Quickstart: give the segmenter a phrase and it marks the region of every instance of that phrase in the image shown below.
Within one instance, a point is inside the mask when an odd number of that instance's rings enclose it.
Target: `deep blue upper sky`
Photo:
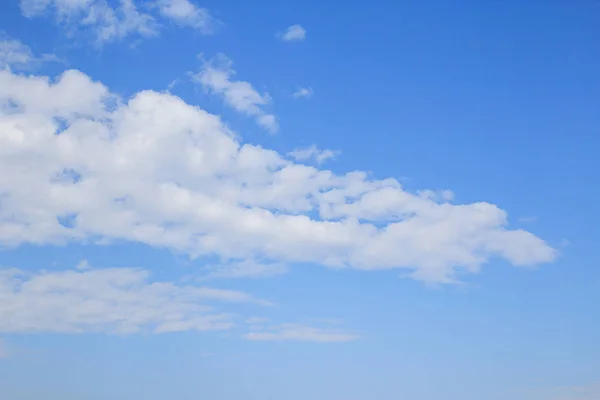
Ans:
[[[4,0],[0,5],[0,399],[275,399],[453,399],[578,400],[600,398],[600,234],[597,201],[600,194],[600,3],[595,1],[375,1],[370,2],[162,0]]]

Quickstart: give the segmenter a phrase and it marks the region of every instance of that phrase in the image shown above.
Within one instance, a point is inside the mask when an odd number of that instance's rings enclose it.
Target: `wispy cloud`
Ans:
[[[311,146],[306,148],[302,148],[296,149],[288,153],[291,157],[298,161],[307,161],[312,160],[316,162],[317,164],[321,164],[330,159],[332,159],[341,153],[338,151],[334,151],[326,149],[322,150],[314,145]]]
[[[220,278],[228,278],[232,279],[241,278],[248,278],[271,277],[285,274],[290,270],[286,265],[279,263],[264,263],[251,260],[244,260],[241,261],[207,267],[209,272],[205,275],[201,277],[201,280],[215,279]]]
[[[87,260],[83,259],[77,264],[75,268],[78,270],[82,271],[91,269],[91,266]]]
[[[205,34],[211,34],[222,23],[215,19],[207,9],[199,7],[188,0],[151,0],[144,3],[147,7],[142,11],[133,0],[119,0],[114,2],[105,0],[20,0],[22,14],[29,19],[44,16],[52,16],[58,24],[66,28],[66,32],[69,36],[78,37],[90,32],[94,38],[96,46],[101,46],[107,43],[118,41],[128,37],[146,38],[158,35],[161,27],[160,19],[171,22],[177,25],[194,28]]]
[[[16,269],[5,269],[0,272],[0,332],[56,332],[61,333],[96,332],[125,334],[148,330],[156,333],[191,330],[204,331],[230,329],[233,325],[233,317],[229,314],[216,312],[211,304],[215,302],[238,303],[252,303],[260,305],[272,305],[268,301],[256,298],[246,293],[237,291],[177,284],[163,281],[152,282],[148,271],[140,269],[121,268],[73,271],[27,273]]]
[[[197,73],[191,73],[190,75],[193,81],[199,83],[208,91],[222,96],[226,104],[236,110],[249,116],[254,117],[257,123],[271,133],[277,132],[278,128],[277,118],[273,115],[266,112],[263,108],[271,102],[270,96],[266,93],[260,93],[248,82],[233,79],[236,73],[233,68],[233,62],[223,54],[219,54],[208,62],[200,56],[203,64],[201,70]]]
[[[29,46],[25,45],[20,41],[9,37],[1,32],[0,33],[0,69],[9,68],[16,70],[28,70],[39,66],[45,62],[60,61],[54,54],[45,54],[38,57],[34,55]]]
[[[279,40],[291,42],[292,41],[303,41],[306,37],[306,30],[300,24],[295,24],[290,26],[283,31],[276,34],[276,36]]]
[[[307,99],[311,98],[314,94],[313,89],[309,87],[307,88],[300,88],[295,92],[292,94],[293,98],[298,99]]]
[[[36,60],[30,48],[17,40],[11,39],[3,35],[0,35],[0,68],[13,67],[21,68],[23,67],[27,67]]]
[[[155,36],[158,32],[158,25],[154,17],[147,13],[140,12],[132,0],[120,0],[118,6],[113,7],[105,0],[72,0],[68,1],[58,0],[21,0],[21,9],[24,16],[28,18],[33,18],[50,14],[54,16],[57,22],[68,29],[67,33],[72,36],[87,31],[91,31],[95,37],[95,44],[100,45],[124,38],[133,34],[145,37]]]
[[[254,341],[289,341],[326,342],[348,342],[360,339],[358,335],[343,332],[339,330],[325,329],[293,324],[284,324],[282,325],[274,326],[261,330],[257,330],[250,332],[245,335],[246,339]]]

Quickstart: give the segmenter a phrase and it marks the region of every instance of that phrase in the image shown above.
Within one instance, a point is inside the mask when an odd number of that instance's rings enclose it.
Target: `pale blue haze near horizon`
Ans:
[[[129,1],[157,21],[153,35],[122,31],[114,20],[115,36],[99,38],[99,24],[81,22],[91,7],[117,11],[121,1],[44,0],[48,8],[32,11],[33,0],[3,0],[0,11],[0,95],[0,398],[8,400],[199,399],[215,400],[396,399],[437,400],[600,400],[600,177],[600,2],[590,0],[418,1],[190,1],[210,13],[214,32],[207,34],[206,21],[179,18],[163,8],[188,0]],[[314,244],[317,253],[342,259],[343,266],[303,259],[311,248],[306,237],[284,248],[256,243],[236,230],[197,259],[193,257],[212,245],[178,248],[182,235],[206,229],[204,224],[174,220],[184,214],[155,217],[146,202],[132,202],[139,224],[155,222],[166,231],[145,231],[133,236],[110,234],[109,221],[126,214],[97,214],[102,221],[65,229],[49,227],[34,218],[55,213],[58,220],[92,212],[78,201],[25,186],[41,182],[24,175],[64,162],[36,141],[41,131],[11,124],[13,114],[31,121],[41,115],[55,121],[40,98],[20,97],[17,79],[33,80],[33,75],[56,77],[69,68],[80,71],[125,101],[144,90],[168,93],[221,118],[242,144],[249,143],[336,174],[366,170],[368,179],[396,179],[407,192],[452,190],[435,201],[462,205],[487,201],[508,213],[508,229],[530,231],[524,250],[514,241],[503,242],[493,220],[473,235],[494,238],[472,250],[461,227],[479,223],[447,219],[440,225],[449,238],[431,243],[445,245],[455,239],[466,253],[443,252],[404,235],[409,262],[395,254],[383,240],[363,252],[361,235],[342,251],[339,244]],[[218,186],[224,173],[211,176],[211,190],[187,180],[192,171],[174,170],[127,174],[158,182],[176,175],[175,184],[227,203],[230,193]],[[268,205],[239,201],[241,211],[262,207],[277,216],[305,214],[314,220],[339,221],[352,212],[327,219],[320,207],[290,212],[292,201]],[[108,188],[119,175],[85,161],[78,161],[82,179]],[[400,211],[369,220],[368,210],[355,223],[378,230],[413,213]],[[145,275],[122,287],[116,282],[123,273],[142,270],[165,287],[146,286]],[[144,321],[134,328],[101,313],[123,309]],[[154,166],[179,157],[161,149],[143,154]],[[222,320],[197,319],[196,300],[209,304]],[[114,126],[141,127],[141,114],[130,113]],[[98,289],[93,273],[106,270],[118,276]],[[237,271],[214,267],[234,253],[241,263]],[[78,152],[93,160],[97,151],[82,139]],[[308,156],[288,154],[311,147],[333,151]],[[288,199],[300,192],[301,180],[292,178]],[[21,223],[23,239],[11,234],[14,223]],[[224,77],[228,59],[236,73]],[[37,199],[17,204],[25,192]],[[305,30],[301,33],[284,30],[297,24]],[[51,288],[45,279],[66,279]],[[12,129],[23,129],[18,146]],[[85,110],[64,118],[84,119]],[[172,106],[159,103],[153,115]],[[72,304],[84,300],[94,311]],[[446,271],[459,282],[446,283]],[[221,136],[226,128],[209,126]],[[153,126],[138,128],[141,137]],[[107,306],[115,292],[121,299]],[[230,277],[205,276],[217,271]],[[165,237],[171,228],[179,236]]]

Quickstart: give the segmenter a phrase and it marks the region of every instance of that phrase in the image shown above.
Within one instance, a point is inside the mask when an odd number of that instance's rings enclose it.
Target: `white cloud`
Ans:
[[[306,37],[306,31],[300,24],[295,24],[290,26],[283,31],[278,33],[276,37],[284,41],[303,41]]]
[[[35,56],[29,47],[18,40],[10,38],[0,32],[0,69],[26,70],[37,66],[46,61],[59,61],[55,55],[49,54],[45,54],[40,57]]]
[[[26,45],[17,40],[11,39],[0,34],[0,70],[9,67],[15,67],[20,68],[27,67],[34,62],[36,58],[31,51],[31,49]]]
[[[347,342],[359,339],[358,335],[351,334],[336,330],[326,329],[290,324],[286,324],[258,330],[245,334],[245,339],[256,341],[297,341],[320,342]]]
[[[66,27],[70,35],[80,34],[84,29],[92,32],[98,45],[125,38],[130,35],[138,35],[144,37],[155,36],[158,32],[158,25],[154,17],[147,13],[140,12],[132,0],[119,0],[119,4],[116,8],[112,6],[105,0],[21,0],[21,9],[24,16],[30,18],[38,17],[50,14],[54,15],[58,23]]]
[[[150,282],[148,271],[128,268],[116,268],[87,271],[72,271],[27,273],[16,269],[0,269],[0,333],[37,332],[76,333],[87,332],[118,333],[135,333],[146,329],[155,333],[192,330],[203,331],[230,329],[233,325],[232,315],[217,312],[201,302],[255,303],[263,305],[271,304],[242,292],[202,287],[177,285],[171,282]]]
[[[149,11],[157,11],[156,17],[162,17],[180,26],[191,27],[205,34],[212,34],[221,23],[213,17],[207,9],[199,7],[189,0],[154,0],[139,2],[145,6],[146,11],[142,12],[136,5],[135,0],[117,0],[113,1],[103,0],[20,0],[22,14],[28,18],[47,16],[53,16],[57,23],[67,29],[67,33],[73,36],[80,36],[81,32],[90,31],[95,36],[96,44],[100,45],[125,38],[132,35],[147,37],[155,36],[159,33],[160,24],[155,16],[151,15]]]
[[[202,33],[209,34],[214,32],[215,27],[218,23],[211,15],[207,9],[199,7],[188,0],[158,0],[157,4],[162,15],[180,25],[187,26],[200,30]]]
[[[255,90],[249,82],[232,80],[236,73],[232,68],[233,64],[231,60],[221,53],[209,61],[203,61],[202,69],[197,73],[191,75],[193,81],[202,85],[205,90],[214,93],[223,97],[226,104],[236,110],[249,116],[255,117],[257,123],[270,132],[275,133],[278,129],[278,122],[275,116],[264,111],[263,107],[272,101],[267,93],[262,94]]]
[[[82,260],[77,264],[75,268],[81,271],[90,269],[91,267],[88,261],[84,259],[85,260]]]
[[[305,161],[314,160],[317,164],[321,164],[328,160],[336,157],[340,153],[337,151],[333,151],[328,149],[322,150],[318,148],[314,145],[306,148],[302,148],[296,149],[287,154],[297,161]]]
[[[531,232],[509,229],[506,212],[491,203],[452,204],[431,196],[406,191],[396,179],[377,180],[360,171],[340,174],[292,162],[276,152],[239,141],[220,119],[167,93],[140,91],[132,99],[117,100],[105,86],[72,69],[55,80],[0,71],[0,170],[12,172],[0,175],[0,245],[53,244],[80,241],[95,243],[125,240],[165,248],[195,256],[216,256],[224,263],[248,260],[286,264],[313,263],[336,268],[352,268],[364,270],[407,269],[415,279],[437,282],[453,282],[457,273],[474,272],[492,258],[500,257],[515,265],[526,266],[553,261],[557,252]]]
[[[300,88],[295,92],[293,94],[293,98],[298,99],[302,98],[307,99],[311,98],[312,97],[314,93],[311,87],[308,88]]]
[[[28,18],[52,15],[60,25],[66,27],[71,35],[79,34],[83,30],[90,30],[96,37],[97,45],[122,39],[131,35],[150,37],[157,35],[160,25],[156,18],[148,12],[141,12],[133,0],[117,0],[115,7],[108,0],[20,0],[22,14]],[[160,16],[181,26],[191,27],[205,34],[211,34],[220,25],[219,21],[213,18],[208,10],[197,6],[189,0],[151,0],[144,3],[148,11],[156,10]]]
[[[267,277],[271,277],[281,275],[288,272],[288,267],[279,263],[263,263],[252,260],[244,260],[235,262],[208,267],[209,272],[200,279],[231,278],[244,278]]]

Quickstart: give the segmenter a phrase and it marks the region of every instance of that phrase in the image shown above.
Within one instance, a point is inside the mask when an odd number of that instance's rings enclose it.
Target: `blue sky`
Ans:
[[[598,194],[600,108],[600,3],[588,1],[347,2],[290,1],[86,0],[9,0],[0,5],[0,397],[10,399],[286,399],[443,399],[588,400],[600,398],[600,275]]]

